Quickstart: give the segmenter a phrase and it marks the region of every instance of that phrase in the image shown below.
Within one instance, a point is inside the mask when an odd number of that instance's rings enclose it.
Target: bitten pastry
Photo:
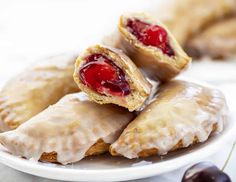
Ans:
[[[132,61],[123,53],[119,50],[107,47],[100,45],[94,45],[96,46],[89,47],[84,53],[80,55],[76,61],[74,76],[75,81],[78,85],[80,89],[88,94],[91,100],[101,104],[111,103],[128,108],[131,111],[137,110],[143,105],[145,101],[148,97],[151,91],[151,85],[144,77]]]
[[[213,58],[227,58],[231,57],[236,56],[236,17],[232,17],[218,22],[207,28],[202,32],[194,37],[194,38],[190,40],[187,46],[187,50],[189,54],[195,57],[209,56]]]
[[[164,25],[154,19],[143,14],[129,14],[121,16],[119,24],[120,38],[120,43],[119,47],[134,61],[137,66],[144,70],[151,79],[158,80],[165,82],[173,78],[177,75],[188,66],[191,60],[182,49],[172,35]]]
[[[57,55],[59,56],[50,57],[44,60],[40,60],[39,63],[30,68],[29,68],[22,73],[16,76],[7,83],[0,92],[0,130],[3,131],[14,129],[26,121],[46,108],[50,105],[53,104],[66,94],[69,93],[75,92],[79,90],[74,82],[73,77],[74,64],[76,59],[75,55],[69,54]]]
[[[236,13],[236,0],[179,0],[175,2],[176,6],[174,8],[172,15],[169,19],[164,22],[176,38],[180,45],[185,46],[189,39],[190,39],[204,28],[213,22],[219,19],[232,14]]]
[[[89,155],[94,155],[103,153],[108,151],[110,143],[114,142],[127,124],[133,118],[133,114],[129,112],[125,109],[111,104],[104,105],[100,105],[90,101],[88,101],[87,97],[83,92],[67,95],[61,99],[58,103],[49,107],[20,126],[15,130],[10,131],[0,134],[0,143],[8,149],[12,154],[30,159],[52,162],[57,162],[62,164],[66,164],[76,162]]]
[[[111,145],[110,151],[112,155],[121,155],[128,158],[146,157],[153,155],[163,155],[171,151],[190,146],[195,143],[206,141],[210,134],[222,131],[224,123],[226,120],[226,114],[227,108],[225,99],[223,95],[220,91],[184,81],[171,81],[161,87],[155,100],[140,113],[140,115],[131,122],[123,132],[117,141]]]

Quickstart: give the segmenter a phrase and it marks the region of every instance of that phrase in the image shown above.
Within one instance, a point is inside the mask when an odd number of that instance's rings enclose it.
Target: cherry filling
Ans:
[[[81,82],[90,88],[97,92],[101,94],[107,94],[117,96],[125,96],[129,94],[130,92],[130,88],[128,83],[126,80],[125,75],[122,69],[121,69],[105,56],[101,54],[93,54],[85,58],[86,62],[81,68],[79,71],[79,74]]]
[[[145,45],[148,46],[153,46],[158,48],[162,50],[163,53],[168,55],[169,56],[174,56],[174,52],[170,45],[169,46],[168,37],[166,30],[161,27],[157,25],[152,25],[148,23],[141,21],[137,19],[129,19],[128,18],[126,27],[127,26],[129,31],[141,42]]]

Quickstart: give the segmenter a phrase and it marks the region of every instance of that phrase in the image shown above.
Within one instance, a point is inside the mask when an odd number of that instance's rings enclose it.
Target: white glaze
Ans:
[[[63,98],[56,104],[50,107],[28,121],[15,130],[0,134],[0,141],[12,154],[19,156],[23,156],[29,159],[32,158],[37,161],[44,152],[49,153],[55,151],[57,154],[57,161],[63,164],[75,162],[81,160],[90,147],[100,139],[104,139],[105,142],[111,143],[115,141],[124,128],[133,117],[133,114],[128,112],[127,110],[114,105],[100,105],[87,100],[84,93],[74,94],[68,95]]]
[[[48,106],[57,102],[60,98],[69,93],[73,93],[78,91],[78,88],[73,79],[72,76],[74,70],[75,54],[63,54],[61,55],[53,56],[42,60],[38,60],[38,62],[30,67],[7,82],[0,92],[0,130],[3,131],[11,130],[16,128],[20,125],[48,107]]]
[[[198,142],[203,142],[207,140],[212,131],[213,125],[217,124],[217,132],[222,131],[224,122],[226,117],[227,108],[224,97],[221,92],[190,83],[177,81],[174,81],[162,89],[154,102],[150,105],[132,122],[128,126],[117,141],[111,146],[111,150],[128,158],[137,158],[140,152],[147,149],[158,149],[158,154],[162,155],[166,154],[176,146],[181,140],[184,148],[194,143],[194,137],[198,138]]]

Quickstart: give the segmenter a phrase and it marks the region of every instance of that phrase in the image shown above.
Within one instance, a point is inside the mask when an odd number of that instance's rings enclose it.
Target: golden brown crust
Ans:
[[[147,149],[143,150],[138,153],[138,157],[145,158],[145,157],[156,156],[158,153],[158,149],[156,148],[150,148],[152,149]],[[181,149],[186,148],[185,146],[184,148],[183,141],[181,140],[169,151],[175,151]],[[119,154],[115,151],[110,148],[109,152],[113,155],[111,156],[122,156]],[[211,133],[215,133],[217,130],[217,124],[215,124],[212,126],[212,130]],[[195,144],[199,143],[199,141],[197,137],[195,136],[192,144],[191,145],[191,146]]]
[[[43,161],[53,163],[58,163],[57,158],[57,153],[55,152],[52,152],[48,153],[43,153],[40,158],[40,161]]]
[[[129,111],[133,111],[139,109],[143,105],[145,101],[148,97],[151,91],[151,85],[145,78],[138,69],[132,61],[120,50],[105,46],[101,45],[96,45],[90,47],[82,54],[78,57],[76,61],[74,75],[74,79],[80,89],[89,95],[90,99],[100,104],[104,104],[111,103],[116,104],[120,106],[125,107],[129,109]],[[104,95],[100,94],[94,91],[82,83],[80,79],[78,74],[79,70],[83,65],[85,61],[84,58],[91,54],[95,53],[99,53],[105,55],[109,58],[118,66],[124,71],[126,79],[130,87],[131,93],[125,96],[119,97],[120,96]]]
[[[88,151],[87,151],[85,155],[87,156],[98,155],[99,155],[108,151],[109,149],[110,144],[106,143],[101,139],[99,139],[94,145],[90,147]],[[40,160],[41,161],[43,161],[53,163],[60,163],[57,160],[57,152],[54,152],[46,153],[45,152],[41,155]]]
[[[72,55],[65,54],[51,57],[39,62],[26,70],[22,73],[16,76],[7,83],[0,92],[0,131],[4,131],[11,130],[16,128],[23,123],[46,108],[50,105],[58,101],[60,98],[69,93],[75,92],[79,90],[74,82],[72,77],[74,68],[74,64],[76,56],[72,54]]]
[[[187,68],[191,61],[191,58],[187,56],[187,55],[182,49],[177,42],[173,36],[164,25],[150,17],[144,14],[129,14],[121,16],[119,24],[120,38],[120,43],[119,47],[126,52],[128,56],[134,61],[137,66],[141,68],[153,79],[157,79],[164,82],[169,80],[173,78],[177,75],[183,70]],[[136,37],[129,32],[126,26],[127,18],[137,18],[141,20],[152,24],[156,24],[160,26],[165,29],[168,34],[169,42],[175,54],[174,56],[170,56],[166,55],[159,49],[151,46],[147,46],[143,45],[140,41],[138,41]]]
[[[194,144],[206,141],[211,134],[219,132],[223,130],[224,122],[227,122],[227,107],[225,99],[222,93],[215,89],[192,83],[175,80],[177,81],[172,81],[161,86],[158,92],[156,99],[150,104],[131,122],[130,122],[117,141],[112,144],[110,148],[110,153],[113,155],[121,155],[130,158],[145,157],[153,155],[164,155],[171,151],[172,151],[187,147]]]
[[[89,101],[87,95],[83,92],[65,95],[62,99],[55,104],[49,107],[26,122],[16,129],[8,132],[0,133],[0,142],[8,151],[14,155],[36,160],[40,159],[44,161],[55,162],[61,163],[63,165],[79,161],[89,155],[97,155],[108,150],[109,144],[114,142],[127,124],[135,116],[126,109],[117,106],[113,104],[102,105]]]
[[[147,157],[157,155],[158,151],[158,149],[154,148],[150,148],[152,149],[146,149],[138,153],[138,157],[144,157],[142,158]]]

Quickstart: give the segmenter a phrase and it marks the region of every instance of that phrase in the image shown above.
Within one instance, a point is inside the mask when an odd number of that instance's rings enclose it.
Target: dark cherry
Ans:
[[[185,173],[182,179],[182,182],[231,182],[231,180],[227,174],[223,172],[217,167],[213,164],[209,162],[201,162],[199,163],[198,163],[189,168]]]
[[[174,52],[173,50],[169,44],[167,31],[161,27],[157,25],[153,25],[142,21],[138,19],[129,19],[128,18],[126,27],[127,26],[129,31],[141,42],[145,45],[148,46],[153,46],[158,48],[162,50],[163,53],[168,55],[169,56],[174,56]]]
[[[125,77],[125,75],[122,69],[120,68],[112,61],[107,57],[101,54],[92,54],[86,58],[86,62],[81,68],[79,71],[79,76],[82,83],[86,85],[90,88],[99,93],[103,95],[124,96],[130,94],[130,88],[128,83]]]

